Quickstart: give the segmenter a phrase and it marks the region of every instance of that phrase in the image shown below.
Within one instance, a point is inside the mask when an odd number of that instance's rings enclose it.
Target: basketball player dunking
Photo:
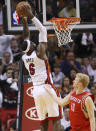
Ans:
[[[26,9],[28,15],[30,15],[30,17],[35,25],[39,31],[39,43],[37,47],[38,48],[36,48],[34,43],[30,41],[30,33],[28,28],[27,21],[26,17],[22,18],[24,19],[23,27],[24,35],[24,41],[22,45],[22,50],[24,53],[23,57],[22,55],[22,59],[24,62],[24,64],[29,73],[29,74],[32,79],[33,87],[34,87],[33,91],[33,95],[37,111],[39,119],[40,119],[41,124],[40,129],[41,127],[41,131],[47,131],[48,129],[48,120],[53,120],[53,131],[60,131],[60,118],[62,117],[61,108],[58,104],[54,101],[46,90],[45,87],[50,87],[53,94],[59,97],[59,93],[55,87],[53,86],[51,77],[50,70],[48,62],[48,59],[46,55],[47,41],[47,33],[46,29],[37,18],[33,15],[31,10],[28,10]]]
[[[73,83],[74,90],[68,95],[64,98],[62,99],[55,96],[51,93],[51,89],[46,87],[45,87],[48,92],[50,95],[59,105],[64,106],[68,104],[69,104],[69,117],[72,129],[71,131],[95,131],[95,122],[94,109],[94,105],[93,100],[94,98],[92,94],[85,90],[85,89],[89,82],[89,77],[86,75],[81,73],[77,73],[76,77]]]

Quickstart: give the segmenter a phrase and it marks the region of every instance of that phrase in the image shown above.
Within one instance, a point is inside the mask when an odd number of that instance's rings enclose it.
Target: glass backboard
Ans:
[[[35,16],[39,18],[42,23],[43,21],[44,26],[48,29],[46,30],[53,30],[53,27],[51,23],[47,21],[53,17],[79,17],[81,18],[81,22],[77,24],[73,31],[75,31],[79,32],[80,31],[95,31],[96,29],[96,2],[89,1],[71,0],[37,0],[27,0],[31,5]],[[3,16],[6,16],[7,14],[7,22],[6,22],[8,29],[9,33],[11,31],[16,32],[21,31],[23,30],[20,18],[19,19],[19,24],[16,14],[16,10],[17,0],[6,0],[6,7],[7,5],[6,15]],[[33,25],[31,21],[29,21],[29,29],[32,31],[36,31],[36,29],[34,25]]]

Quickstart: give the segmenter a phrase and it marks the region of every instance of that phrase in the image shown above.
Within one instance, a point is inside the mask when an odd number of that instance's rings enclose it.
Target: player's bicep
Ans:
[[[89,96],[88,96],[85,101],[85,105],[88,113],[89,119],[95,118],[94,117],[94,104],[92,98]]]
[[[39,44],[37,48],[37,55],[39,58],[43,58],[45,56],[43,55],[47,55],[46,54],[47,43],[42,43],[44,42],[40,43]]]

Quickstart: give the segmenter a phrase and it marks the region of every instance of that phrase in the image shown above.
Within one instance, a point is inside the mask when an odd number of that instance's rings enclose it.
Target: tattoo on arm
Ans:
[[[43,58],[46,53],[46,45],[48,44],[44,43],[39,43],[38,47],[37,48],[37,56],[41,58]]]

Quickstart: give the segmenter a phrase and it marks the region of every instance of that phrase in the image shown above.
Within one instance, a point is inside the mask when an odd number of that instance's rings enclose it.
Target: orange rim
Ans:
[[[49,22],[53,22],[52,23],[56,21],[59,21],[57,22],[62,21],[73,21],[71,22],[75,21],[74,22],[76,21],[77,22],[81,20],[81,18],[77,17],[65,17],[63,18],[53,18],[49,20]]]
[[[66,17],[62,18],[53,18],[50,20],[48,21],[55,24],[56,24],[56,25],[59,31],[61,28],[65,30],[66,29],[68,28],[68,24],[74,23],[75,24],[77,22],[81,21],[81,18],[77,17]]]

